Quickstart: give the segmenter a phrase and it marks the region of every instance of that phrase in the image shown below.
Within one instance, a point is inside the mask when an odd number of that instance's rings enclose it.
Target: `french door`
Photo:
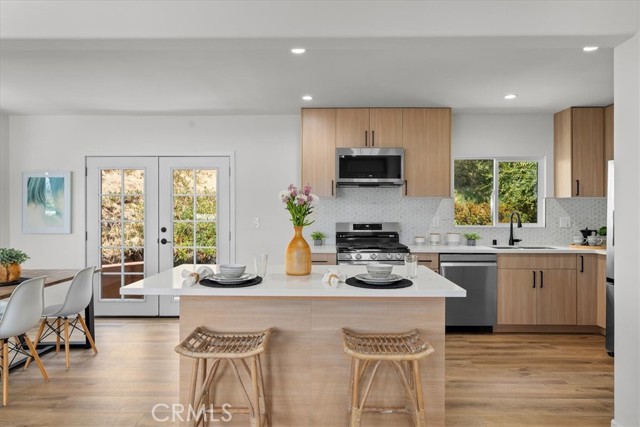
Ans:
[[[165,316],[178,315],[178,299],[173,297],[141,296],[124,296],[119,293],[120,287],[182,264],[211,264],[231,261],[230,238],[230,157],[87,157],[87,264],[101,266],[100,279],[94,282],[94,301],[96,315],[140,316]]]

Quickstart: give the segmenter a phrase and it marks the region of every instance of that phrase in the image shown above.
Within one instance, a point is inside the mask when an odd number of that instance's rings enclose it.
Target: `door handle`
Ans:
[[[365,130],[364,132],[365,134],[365,146],[368,146],[368,131]]]
[[[579,196],[580,194],[580,184],[579,180],[576,180],[576,196]]]
[[[165,238],[162,238],[160,241],[160,243],[164,245],[168,243],[171,243],[171,241],[169,241]]]
[[[405,178],[404,182],[405,186],[405,194],[403,195],[407,196],[408,194],[407,195],[408,191],[408,182]]]
[[[584,256],[580,256],[581,264],[580,268],[580,272],[584,272]]]
[[[334,196],[334,180],[332,180],[331,183],[331,196]]]
[[[535,288],[536,286],[536,273],[535,271],[531,272],[533,273],[533,286],[531,287]]]
[[[540,288],[543,288],[544,283],[543,272],[544,271],[540,271]]]
[[[375,145],[375,132],[373,129],[371,132],[372,138],[372,142],[371,146],[374,147]]]

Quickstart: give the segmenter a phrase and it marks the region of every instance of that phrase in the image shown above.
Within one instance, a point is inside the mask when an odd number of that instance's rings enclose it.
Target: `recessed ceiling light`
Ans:
[[[306,95],[302,96],[302,98],[304,101],[309,101],[313,100],[313,97],[310,95]]]
[[[508,94],[504,96],[504,99],[508,100],[512,100],[518,97],[517,96],[516,94]]]
[[[291,53],[298,55],[300,55],[306,52],[306,49],[302,48],[292,48],[291,51]]]
[[[583,51],[586,52],[593,52],[598,50],[598,47],[596,46],[585,46],[584,48],[583,46]]]

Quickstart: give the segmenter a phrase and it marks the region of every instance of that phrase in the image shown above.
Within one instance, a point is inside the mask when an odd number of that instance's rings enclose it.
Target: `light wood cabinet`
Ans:
[[[337,261],[335,253],[312,253],[311,256],[312,264],[317,265],[336,265]]]
[[[505,325],[576,325],[577,316],[576,299],[576,284],[575,255],[538,255],[519,254],[515,255],[498,255],[498,291],[497,295],[498,309],[498,324]]]
[[[412,254],[418,256],[418,264],[423,265],[432,270],[439,273],[439,253],[430,253],[412,252]]]
[[[416,197],[451,197],[451,108],[408,108],[402,110],[402,128],[405,168],[405,182],[404,195]]]
[[[555,183],[555,197],[602,197],[604,193],[604,109],[600,107],[573,107],[554,114],[554,161]]]
[[[402,147],[402,109],[398,108],[344,108],[342,109],[336,109],[336,147],[342,148],[357,147],[375,147],[379,148],[390,147]]]
[[[602,328],[606,328],[606,255],[597,255],[596,264],[597,264],[596,273],[596,313],[596,325]]]
[[[604,173],[603,177],[604,181],[604,187],[603,189],[605,197],[608,193],[608,161],[614,160],[614,105],[612,104],[604,108]]]
[[[597,255],[593,254],[587,254],[583,255],[577,255],[577,325],[597,325],[597,282],[598,276]]]
[[[301,151],[302,157],[302,185],[310,184],[315,194],[321,197],[333,196],[335,192],[335,159],[336,137],[336,109],[303,109],[301,114],[302,120],[301,126],[302,134],[302,147]]]

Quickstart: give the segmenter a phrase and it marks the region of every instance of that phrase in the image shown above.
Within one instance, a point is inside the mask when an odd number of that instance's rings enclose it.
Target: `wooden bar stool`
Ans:
[[[361,427],[362,412],[377,412],[381,413],[400,412],[409,413],[415,427],[426,427],[423,395],[420,372],[419,361],[434,352],[433,347],[419,337],[417,329],[404,333],[357,333],[351,330],[342,328],[344,352],[351,357],[351,370],[350,391],[351,399],[349,427]],[[369,395],[374,378],[382,362],[391,362],[401,381],[405,394],[405,408],[380,407],[372,408],[364,407]],[[370,366],[368,377],[365,385],[365,375]]]
[[[266,401],[263,375],[260,355],[266,350],[273,329],[251,333],[221,333],[212,331],[202,327],[198,327],[180,344],[175,347],[175,351],[184,356],[194,358],[189,394],[190,413],[197,414],[190,422],[190,426],[206,425],[205,414],[223,414],[223,408],[214,406],[212,411],[210,405],[214,405],[213,398],[211,391],[220,363],[226,361],[233,371],[243,390],[248,402],[248,408],[224,408],[227,413],[249,413],[251,427],[262,427],[270,425]],[[250,389],[247,388],[238,368],[238,363],[243,367],[249,377]],[[205,411],[201,410],[203,404]]]

